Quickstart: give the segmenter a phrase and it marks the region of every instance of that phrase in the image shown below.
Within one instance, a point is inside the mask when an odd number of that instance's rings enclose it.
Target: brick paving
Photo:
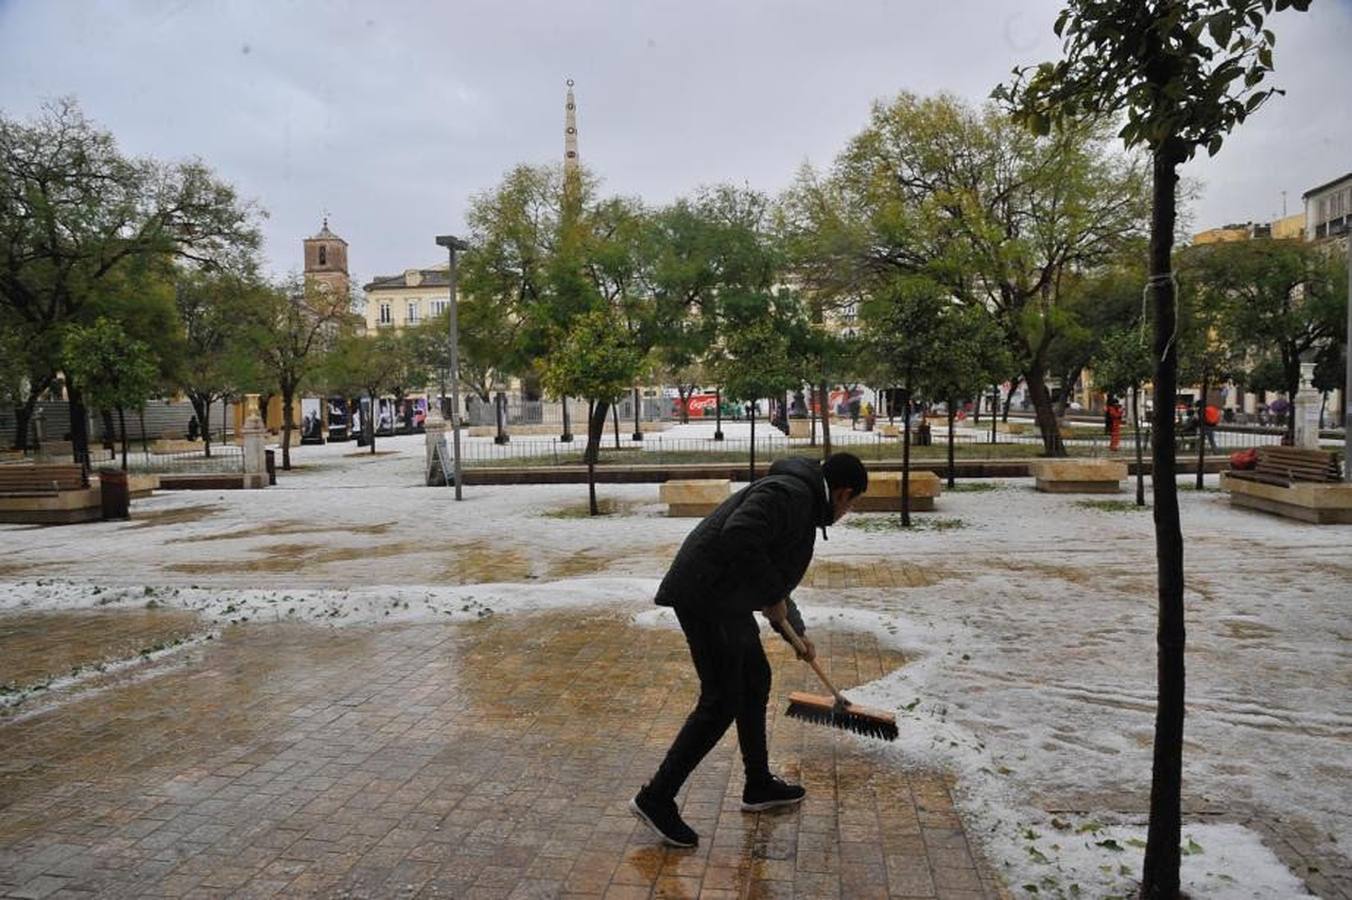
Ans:
[[[80,671],[107,661],[134,656],[191,636],[201,628],[197,614],[180,610],[146,609],[142,610],[89,611],[76,615],[57,613],[14,614],[0,617],[0,685],[21,688]]]
[[[0,747],[20,764],[0,771],[0,895],[8,897],[245,897],[315,895],[337,897],[916,897],[968,900],[1005,895],[965,836],[943,776],[896,770],[864,739],[781,717],[784,693],[811,685],[810,675],[778,641],[767,642],[776,674],[770,721],[772,766],[810,789],[801,809],[754,815],[740,812],[741,763],[731,735],[707,759],[682,796],[683,812],[703,838],[697,851],[664,849],[626,812],[627,799],[651,771],[692,703],[696,687],[679,631],[636,627],[620,612],[573,611],[492,618],[473,625],[330,629],[286,624],[230,628],[217,640],[163,664],[162,672],[0,727]],[[866,635],[816,631],[822,656],[843,685],[869,680],[903,663]]]

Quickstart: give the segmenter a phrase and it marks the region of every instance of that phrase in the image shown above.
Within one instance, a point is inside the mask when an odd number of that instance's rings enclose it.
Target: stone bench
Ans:
[[[731,482],[727,480],[712,480],[673,480],[663,483],[659,490],[660,500],[668,505],[668,517],[705,517],[731,495]]]
[[[1013,435],[1021,435],[1027,433],[1029,427],[1026,423],[1020,422],[1005,422],[1001,421],[996,424],[996,432]]]
[[[1036,479],[1036,489],[1041,492],[1058,493],[1118,493],[1121,489],[1121,482],[1127,478],[1127,467],[1125,463],[1106,460],[1078,460],[1059,459],[1034,461],[1030,467]]]
[[[65,524],[98,520],[102,514],[99,489],[84,486],[81,466],[71,464],[13,464],[0,467],[0,522],[20,524]]]
[[[1315,524],[1352,524],[1352,484],[1342,483],[1293,482],[1289,487],[1237,478],[1231,473],[1221,473],[1221,489],[1229,494],[1231,505],[1251,508]]]
[[[811,421],[806,418],[789,418],[789,433],[788,435],[790,439],[808,439],[811,435]]]
[[[867,491],[855,501],[852,508],[857,511],[872,512],[898,512],[902,510],[901,472],[875,471],[869,473],[869,482]],[[910,511],[934,511],[936,498],[941,494],[941,480],[938,475],[928,471],[911,471],[909,477]]]
[[[1263,447],[1258,449],[1258,463],[1254,470],[1222,473],[1221,487],[1229,494],[1231,505],[1252,508],[1316,524],[1352,523],[1352,484],[1341,482],[1341,468],[1336,454],[1326,451],[1285,447]]]

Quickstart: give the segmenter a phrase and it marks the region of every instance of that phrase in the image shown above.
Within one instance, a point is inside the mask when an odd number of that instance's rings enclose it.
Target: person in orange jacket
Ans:
[[[1121,429],[1124,412],[1120,403],[1116,397],[1109,395],[1105,411],[1105,415],[1107,419],[1110,437],[1110,451],[1116,451],[1120,448]]]

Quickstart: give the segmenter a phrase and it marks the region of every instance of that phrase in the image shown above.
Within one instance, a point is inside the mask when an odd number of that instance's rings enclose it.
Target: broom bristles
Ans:
[[[899,732],[894,715],[889,712],[850,704],[843,707],[836,703],[834,697],[792,692],[789,696],[789,705],[785,715],[817,724],[822,724],[889,741],[897,740]]]

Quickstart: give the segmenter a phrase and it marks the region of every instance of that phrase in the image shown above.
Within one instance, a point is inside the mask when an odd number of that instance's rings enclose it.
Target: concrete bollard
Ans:
[[[451,464],[445,436],[446,422],[437,410],[430,410],[425,420],[425,482],[427,486],[446,486],[453,482],[453,476],[449,475]]]

